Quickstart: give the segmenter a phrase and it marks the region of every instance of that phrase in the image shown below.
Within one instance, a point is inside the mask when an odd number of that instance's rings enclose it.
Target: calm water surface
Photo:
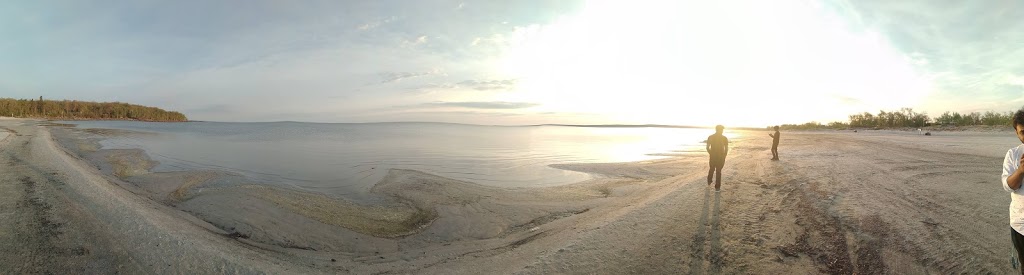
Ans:
[[[596,163],[641,161],[688,153],[703,153],[703,140],[713,131],[704,129],[658,128],[597,128],[554,126],[486,126],[436,123],[399,123],[331,124],[287,122],[257,123],[229,123],[211,122],[165,123],[110,121],[75,121],[79,128],[104,128],[149,132],[155,135],[115,136],[100,142],[105,149],[140,148],[161,164],[154,170],[163,171],[210,169],[232,171],[267,184],[286,184],[315,191],[338,194],[364,192],[384,177],[389,168],[410,169],[490,186],[515,187],[548,186],[578,182],[590,178],[587,174],[551,168],[549,164],[568,163]]]

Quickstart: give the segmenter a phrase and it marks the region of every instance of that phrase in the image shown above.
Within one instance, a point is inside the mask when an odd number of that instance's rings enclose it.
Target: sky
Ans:
[[[451,0],[390,1],[195,1],[69,1],[0,1],[0,97],[129,102],[183,112],[192,120],[350,122],[425,121],[502,125],[556,123],[579,124],[613,123],[752,126],[845,120],[849,114],[907,107],[936,116],[945,111],[1011,111],[1024,104],[1024,31],[1024,2],[1013,0],[954,1],[950,0],[786,0],[772,1],[738,0],[706,1],[674,0],[471,1]]]

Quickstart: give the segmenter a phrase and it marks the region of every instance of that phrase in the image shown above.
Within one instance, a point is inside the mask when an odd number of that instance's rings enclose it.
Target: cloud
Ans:
[[[454,107],[476,109],[525,109],[541,105],[536,103],[522,102],[489,101],[483,101],[475,102],[469,101],[471,102],[434,102],[421,104],[420,106],[433,107]]]
[[[506,80],[465,80],[456,84],[460,87],[468,88],[482,91],[491,90],[506,90],[511,88],[515,86],[518,80],[512,79],[508,79]]]
[[[388,83],[397,82],[406,79],[428,76],[433,75],[447,75],[440,69],[434,69],[429,71],[423,72],[383,72],[378,75],[382,78],[381,83]]]
[[[407,88],[407,91],[411,93],[418,93],[427,94],[439,91],[453,90],[459,88],[457,84],[451,83],[429,83],[421,85]]]
[[[407,89],[413,92],[428,93],[437,91],[454,90],[460,90],[469,89],[479,91],[509,90],[515,87],[515,86],[518,81],[515,79],[507,79],[505,80],[466,80],[456,83],[429,83],[417,86],[411,87]]]
[[[380,74],[381,79],[382,77],[381,83],[390,83],[399,81],[405,79],[426,76],[432,74],[428,72],[385,72]]]
[[[836,94],[832,94],[831,96],[843,103],[849,105],[861,105],[865,103],[860,99],[855,98],[847,96]]]
[[[429,115],[444,115],[467,116],[474,116],[478,117],[480,116],[503,117],[518,116],[522,116],[522,114],[510,113],[497,112],[481,111],[422,111],[418,112],[408,112],[404,114]]]
[[[356,29],[360,31],[366,31],[377,28],[385,24],[391,23],[393,21],[397,20],[398,18],[394,16],[390,16],[392,17],[389,17],[373,21],[358,25]]]
[[[421,35],[416,38],[417,39],[409,40],[408,39],[402,41],[402,45],[405,47],[414,47],[420,45],[426,44],[428,42],[429,38],[429,37],[425,35]]]

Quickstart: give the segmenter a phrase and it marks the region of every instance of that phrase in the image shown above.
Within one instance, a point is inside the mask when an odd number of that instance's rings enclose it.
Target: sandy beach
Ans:
[[[733,145],[724,170],[723,191],[716,193],[706,185],[707,155],[685,154],[651,161],[608,164],[560,164],[553,167],[593,174],[592,180],[556,187],[522,188],[489,187],[410,170],[392,170],[371,191],[380,203],[368,204],[318,194],[250,183],[237,175],[219,171],[151,172],[152,162],[139,150],[103,150],[82,134],[100,135],[112,133],[80,133],[36,120],[4,119],[0,121],[0,218],[0,269],[5,273],[96,273],[217,274],[221,273],[488,274],[735,274],[740,273],[815,274],[894,274],[1009,273],[1008,197],[999,184],[1000,164],[1007,149],[1019,143],[1010,130],[981,132],[934,132],[930,137],[907,131],[859,131],[783,132],[779,161],[771,161],[767,131],[742,131],[751,137]]]

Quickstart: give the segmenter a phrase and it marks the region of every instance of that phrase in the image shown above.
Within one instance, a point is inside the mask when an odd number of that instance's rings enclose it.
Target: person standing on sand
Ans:
[[[1012,255],[1011,261],[1013,268],[1024,274],[1024,268],[1020,268],[1020,261],[1024,256],[1024,225],[1024,190],[1021,186],[1024,179],[1024,169],[1021,169],[1024,164],[1022,157],[1024,153],[1024,107],[1015,113],[1012,119],[1015,132],[1017,137],[1022,143],[1008,150],[1004,158],[1002,173],[1001,177],[1003,189],[1010,193],[1011,200],[1009,208],[1010,228],[1011,241],[1014,249]]]
[[[780,137],[779,126],[774,126],[774,130],[775,130],[774,134],[768,134],[773,138],[773,142],[771,150],[773,157],[771,160],[779,160],[777,148],[779,143]]]
[[[710,167],[707,180],[709,187],[712,182],[713,177],[717,176],[715,183],[716,192],[720,191],[722,173],[721,175],[721,170],[724,166],[725,160],[728,153],[728,139],[723,134],[724,126],[720,125],[716,125],[716,133],[708,137],[706,143],[706,149],[710,156],[709,163]]]

